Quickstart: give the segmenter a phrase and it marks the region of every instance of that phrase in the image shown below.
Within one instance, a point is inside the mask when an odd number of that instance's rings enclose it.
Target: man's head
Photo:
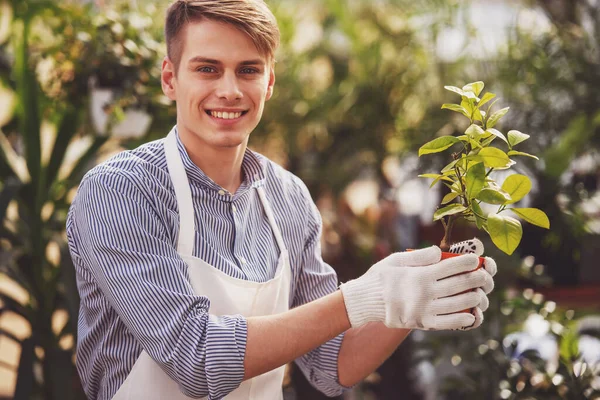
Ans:
[[[165,24],[165,37],[167,45],[167,55],[176,68],[175,74],[178,71],[185,42],[182,38],[182,33],[190,22],[197,22],[207,19],[228,24],[248,35],[258,50],[268,61],[272,65],[274,61],[274,54],[279,44],[280,34],[275,18],[263,0],[176,0],[168,7]]]
[[[176,102],[178,131],[187,149],[205,154],[210,149],[219,153],[233,151],[238,155],[245,149],[249,136],[261,119],[265,103],[272,96],[275,79],[274,70],[274,53],[279,41],[279,32],[274,17],[262,0],[178,0],[169,7],[165,29],[169,52],[162,65],[162,86],[164,94]]]

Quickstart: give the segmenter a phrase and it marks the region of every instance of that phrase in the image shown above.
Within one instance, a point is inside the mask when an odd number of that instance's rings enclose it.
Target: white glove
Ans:
[[[477,288],[476,291],[479,295],[481,299],[480,305],[473,310],[473,314],[475,317],[475,321],[472,326],[464,327],[460,329],[464,330],[475,329],[481,325],[484,319],[483,314],[489,307],[489,301],[487,295],[494,289],[494,283],[493,279],[489,279],[486,284],[481,288]],[[484,252],[484,247],[482,242],[476,238],[457,243],[451,246],[449,250],[450,253],[464,254],[473,253],[479,256],[482,256]],[[485,260],[482,268],[493,278],[497,271],[497,264],[492,258],[484,256]]]
[[[351,325],[357,327],[372,321],[380,321],[390,328],[400,328],[429,330],[456,329],[473,326],[477,317],[462,310],[477,308],[482,301],[480,293],[471,290],[480,287],[489,286],[490,275],[483,270],[473,271],[478,266],[478,257],[474,254],[468,254],[441,261],[441,251],[436,245],[428,248],[409,252],[394,253],[371,267],[365,274],[340,286]]]

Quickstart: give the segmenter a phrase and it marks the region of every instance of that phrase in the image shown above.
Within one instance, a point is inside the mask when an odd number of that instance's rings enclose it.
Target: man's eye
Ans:
[[[208,73],[214,72],[215,70],[214,68],[205,66],[206,67],[200,67],[196,69],[197,72],[201,72]]]
[[[253,74],[258,73],[258,70],[257,70],[253,68],[243,68],[240,72],[244,74]]]

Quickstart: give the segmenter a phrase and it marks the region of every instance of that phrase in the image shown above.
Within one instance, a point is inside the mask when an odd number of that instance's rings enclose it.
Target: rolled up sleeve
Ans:
[[[338,282],[337,275],[333,268],[322,259],[320,240],[322,232],[322,222],[320,214],[304,185],[304,195],[307,200],[308,213],[307,238],[304,247],[296,291],[292,305],[294,307],[307,303],[327,295],[337,290]],[[327,342],[301,357],[295,361],[305,376],[315,388],[328,396],[336,396],[341,394],[344,390],[349,389],[339,383],[338,364],[339,353],[344,334],[342,334]]]

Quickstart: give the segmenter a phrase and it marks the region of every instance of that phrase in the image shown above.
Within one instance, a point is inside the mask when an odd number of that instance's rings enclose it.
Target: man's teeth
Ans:
[[[226,119],[234,119],[239,118],[242,114],[242,112],[221,112],[211,111],[210,113],[213,117],[217,118]]]

